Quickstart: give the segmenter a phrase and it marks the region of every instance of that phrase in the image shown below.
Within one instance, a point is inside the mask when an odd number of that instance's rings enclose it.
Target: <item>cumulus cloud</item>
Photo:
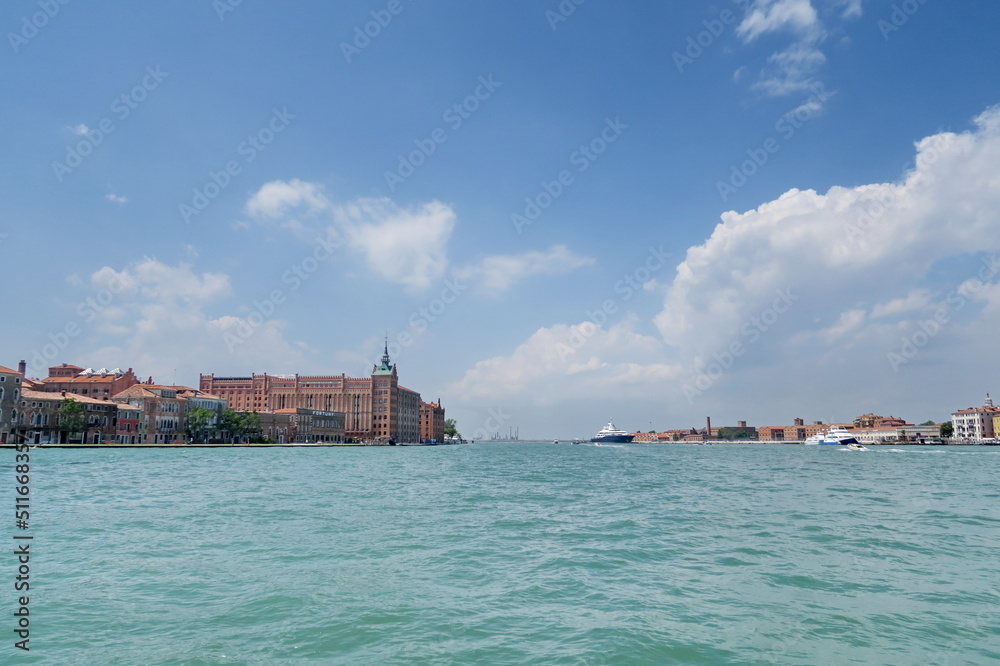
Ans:
[[[452,388],[453,399],[499,397],[509,392],[573,399],[607,395],[611,387],[625,386],[638,394],[663,396],[665,401],[689,409],[686,388],[703,378],[699,395],[719,406],[737,401],[743,409],[769,413],[778,404],[796,408],[804,391],[816,392],[816,400],[846,400],[884,400],[902,368],[936,382],[942,371],[966,361],[976,367],[993,352],[1000,323],[1000,106],[977,116],[973,130],[960,133],[942,132],[916,142],[916,157],[898,181],[829,189],[826,193],[794,189],[747,212],[726,212],[708,240],[688,250],[672,281],[663,288],[663,309],[653,320],[660,337],[637,333],[641,326],[632,317],[622,324],[600,327],[592,323],[551,325],[538,331],[508,354],[478,362]],[[906,344],[919,350],[919,363],[906,367],[913,355],[900,356]],[[744,388],[739,394],[718,387],[727,383]],[[715,364],[721,372],[704,376]],[[754,388],[767,385],[766,395]]]
[[[229,276],[221,273],[196,273],[189,264],[169,265],[149,257],[120,270],[105,266],[90,275],[88,295],[78,311],[86,330],[99,334],[100,341],[117,340],[82,356],[81,362],[97,367],[127,364],[163,383],[190,379],[200,373],[222,368],[270,367],[295,367],[302,357],[299,348],[283,339],[284,322],[273,317],[252,327],[252,334],[246,335],[248,320],[237,313],[213,316],[210,310],[233,295]]]
[[[281,181],[274,181],[264,184],[250,199],[246,205],[247,213],[256,218],[278,219],[286,215],[290,210],[295,208],[306,207],[309,212],[316,212],[330,207],[331,204],[318,184],[308,183],[295,179],[287,182]]]
[[[769,307],[777,290],[790,289],[798,299],[785,324],[790,332],[812,331],[811,342],[825,346],[865,328],[866,319],[919,312],[937,304],[925,287],[918,287],[934,265],[948,258],[1000,250],[1000,108],[992,108],[976,119],[976,130],[961,134],[941,133],[918,142],[915,165],[899,182],[830,189],[826,194],[795,190],[746,213],[727,212],[706,243],[689,249],[665,298],[664,310],[654,319],[666,342],[692,356],[704,358],[738,335],[742,325]],[[785,334],[776,333],[773,340],[780,346]]]
[[[409,208],[401,208],[388,198],[362,199],[336,209],[334,215],[337,224],[334,230],[346,236],[352,248],[364,256],[369,267],[386,280],[417,290],[427,289],[442,278],[447,268],[446,246],[456,223],[456,216],[451,207],[436,201]]]
[[[336,203],[326,196],[321,185],[296,180],[266,182],[247,202],[246,212],[258,221],[278,224],[304,240],[312,241],[321,236],[344,241],[346,246],[364,259],[369,269],[384,279],[414,290],[423,290],[440,280],[447,268],[446,248],[456,222],[456,215],[450,206],[436,200],[404,209],[388,198],[361,198],[345,204]]]
[[[468,399],[496,399],[528,392],[541,402],[550,402],[561,399],[592,396],[596,390],[605,395],[609,390],[619,395],[644,393],[650,383],[668,381],[680,375],[679,367],[649,360],[662,356],[664,349],[662,343],[655,338],[637,333],[634,329],[637,320],[632,318],[605,329],[591,322],[540,328],[508,356],[499,356],[479,362],[465,373],[464,377],[449,388],[450,393]]]
[[[576,254],[563,245],[557,245],[545,251],[531,251],[513,255],[499,255],[487,256],[477,263],[457,269],[455,275],[461,279],[475,283],[481,292],[495,295],[507,290],[518,281],[534,275],[563,275],[583,267],[595,265],[596,260]]]

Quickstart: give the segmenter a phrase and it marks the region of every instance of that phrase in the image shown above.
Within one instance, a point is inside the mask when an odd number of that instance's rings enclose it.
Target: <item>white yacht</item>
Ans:
[[[618,429],[613,425],[613,420],[609,420],[608,424],[597,433],[590,441],[594,443],[610,442],[617,443],[628,443],[632,441],[635,436],[631,433]]]
[[[851,432],[842,427],[833,427],[823,434],[822,432],[811,436],[805,440],[805,445],[849,445],[851,444],[860,446],[860,444]]]

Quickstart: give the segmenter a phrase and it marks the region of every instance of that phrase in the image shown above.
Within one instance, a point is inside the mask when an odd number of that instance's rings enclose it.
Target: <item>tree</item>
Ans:
[[[953,425],[951,421],[946,421],[941,424],[940,428],[939,433],[942,438],[948,438],[953,436]]]
[[[242,433],[248,442],[263,442],[264,440],[260,416],[258,412],[246,412],[241,414]]]
[[[204,431],[209,424],[213,420],[215,413],[203,407],[197,407],[187,412],[186,421],[186,432],[190,438],[195,439],[204,434]]]
[[[240,414],[231,409],[227,409],[222,412],[221,423],[222,429],[228,433],[231,440],[238,440],[242,435],[242,419]]]
[[[455,437],[460,438],[460,435],[457,430],[456,423],[455,419],[446,419],[444,423],[444,433],[446,437]]]
[[[932,426],[937,424],[934,420],[929,420],[920,424],[922,426]]]
[[[76,439],[76,435],[82,437],[87,427],[88,421],[86,413],[82,404],[70,398],[64,398],[58,412],[58,417],[59,425],[68,432],[68,440]]]

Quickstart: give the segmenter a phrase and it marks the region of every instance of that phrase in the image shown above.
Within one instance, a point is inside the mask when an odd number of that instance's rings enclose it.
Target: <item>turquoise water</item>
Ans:
[[[33,450],[31,653],[18,655],[7,627],[0,662],[74,664],[977,664],[1000,662],[1000,448],[878,448],[857,454],[833,447],[762,445],[566,445],[515,443],[446,447],[345,449]],[[3,615],[12,629],[13,591],[4,582]],[[7,557],[0,573],[13,581],[16,565]]]

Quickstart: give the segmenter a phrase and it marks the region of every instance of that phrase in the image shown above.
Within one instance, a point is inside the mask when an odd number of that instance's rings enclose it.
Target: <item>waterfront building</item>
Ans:
[[[63,363],[49,368],[49,376],[42,380],[42,390],[59,393],[64,392],[109,400],[115,395],[133,385],[141,383],[130,368],[124,372],[117,368],[110,370],[103,368],[96,370]]]
[[[24,362],[22,361],[19,370],[14,370],[0,365],[0,443],[15,442],[13,425],[16,423],[18,414],[18,404],[22,387],[24,368]]]
[[[138,407],[125,403],[116,403],[117,407],[116,442],[119,444],[138,444],[139,428],[143,411]]]
[[[343,374],[324,376],[254,374],[248,377],[217,377],[213,374],[200,376],[200,390],[225,399],[231,409],[243,411],[272,412],[287,409],[313,409],[328,412],[339,412],[345,414],[345,433],[347,438],[358,440],[383,439],[391,438],[398,442],[417,442],[420,438],[420,394],[400,385],[396,365],[391,363],[386,346],[380,363],[374,364],[370,378],[352,378]],[[441,407],[442,431],[444,413]]]
[[[1000,414],[1000,407],[995,407],[988,393],[982,407],[959,410],[952,413],[953,436],[954,438],[978,441],[993,439],[998,431],[994,429],[994,418]]]
[[[23,435],[24,441],[35,444],[57,444],[76,443],[93,444],[112,443],[116,441],[117,416],[118,416],[117,404],[112,401],[64,392],[38,391],[30,389],[25,389],[21,392],[16,427]],[[72,433],[60,417],[66,399],[82,405],[85,418],[82,429]]]
[[[259,413],[262,432],[267,440],[281,444],[291,443],[304,444],[343,443],[345,439],[345,417],[344,413],[298,408],[288,408],[280,410]]]
[[[905,426],[879,426],[861,429],[855,429],[852,433],[861,444],[904,443],[923,443],[938,440],[940,436],[940,425],[924,426],[909,424]]]
[[[861,429],[882,428],[912,426],[913,424],[907,422],[903,419],[892,416],[886,417],[869,413],[857,417],[854,422],[855,427]]]
[[[185,414],[189,414],[193,410],[199,408],[204,409],[212,413],[211,417],[203,428],[199,431],[198,436],[207,441],[221,440],[225,435],[222,429],[223,412],[227,409],[227,403],[225,399],[190,387],[182,386],[170,386],[175,390],[178,398],[186,401]]]
[[[420,441],[423,442],[433,441],[440,442],[444,441],[444,411],[439,398],[437,403],[420,402]]]
[[[139,432],[136,443],[180,443],[184,436],[184,422],[188,400],[178,395],[178,387],[156,385],[151,383],[133,385],[112,397],[115,403],[132,405],[140,410],[139,423]]]
[[[802,418],[796,418],[791,426],[766,426],[757,428],[758,437],[759,441],[803,441],[814,435],[825,432],[832,428],[839,427],[854,431],[854,424],[825,424],[820,420],[807,425]]]

